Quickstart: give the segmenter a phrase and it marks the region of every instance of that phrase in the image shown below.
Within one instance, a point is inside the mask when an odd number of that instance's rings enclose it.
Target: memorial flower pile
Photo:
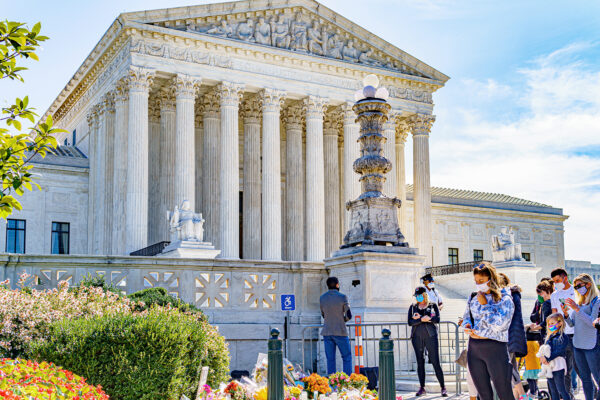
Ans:
[[[109,398],[100,386],[93,386],[86,383],[85,379],[49,363],[44,362],[40,363],[18,359],[0,359],[0,398],[9,400],[54,399],[87,400],[108,400]]]

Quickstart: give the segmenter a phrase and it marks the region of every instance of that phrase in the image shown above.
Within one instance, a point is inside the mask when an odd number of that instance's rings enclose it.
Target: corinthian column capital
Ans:
[[[387,116],[387,120],[383,125],[383,129],[386,130],[391,130],[395,131],[397,126],[397,116],[401,113],[397,110],[390,110]]]
[[[160,102],[158,98],[156,97],[152,97],[149,101],[148,109],[148,113],[149,121],[154,122],[159,122],[160,120],[160,110],[161,112]]]
[[[148,91],[153,82],[154,76],[154,71],[143,67],[131,66],[127,73],[127,80],[129,91],[146,92]]]
[[[176,98],[185,99],[189,99],[193,100],[196,96],[198,89],[200,85],[200,80],[191,76],[183,74],[179,74],[172,80],[172,84],[174,88],[174,93]]]
[[[341,114],[337,112],[333,111],[325,113],[324,118],[323,129],[325,135],[338,135],[339,131],[342,127]]]
[[[115,103],[122,103],[128,100],[129,95],[129,91],[128,78],[124,77],[123,77],[116,82],[114,90],[115,99]]]
[[[164,111],[171,112],[175,112],[176,105],[175,102],[175,91],[173,87],[167,86],[169,87],[164,87],[159,90],[157,96],[157,100],[161,111],[166,112]]]
[[[417,113],[407,118],[407,122],[411,125],[411,129],[413,136],[422,135],[429,135],[432,125],[436,118],[434,115]]]
[[[260,101],[257,95],[247,97],[242,103],[241,106],[241,115],[243,119],[244,123],[260,123],[261,114],[261,110]]]
[[[411,124],[406,120],[408,119],[399,119],[397,124],[396,125],[396,142],[399,143],[405,143],[407,139],[408,135],[411,131]]]
[[[270,112],[279,112],[283,104],[286,93],[285,91],[278,90],[274,89],[266,88],[260,91],[259,94],[260,103],[263,111]]]
[[[302,106],[296,102],[285,109],[283,113],[283,120],[286,125],[286,129],[301,129],[304,122],[304,112]]]
[[[323,119],[328,99],[316,96],[309,96],[304,99],[304,109],[306,113],[306,119]]]
[[[213,89],[207,93],[203,96],[201,105],[200,110],[204,116],[204,118],[218,118],[220,109],[219,97],[215,89]]]
[[[240,101],[242,100],[244,85],[236,83],[228,82],[222,82],[217,85],[216,92],[218,96],[221,106],[239,106]]]
[[[95,105],[91,107],[89,112],[86,117],[89,128],[92,129],[98,121],[98,115],[99,109],[98,105]]]
[[[350,102],[346,102],[340,106],[340,110],[342,115],[344,125],[351,125],[356,124],[356,120],[357,116],[353,109],[354,103]]]

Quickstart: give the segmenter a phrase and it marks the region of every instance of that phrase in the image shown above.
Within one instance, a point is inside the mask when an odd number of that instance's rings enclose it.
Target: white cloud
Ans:
[[[459,92],[466,100],[458,100],[453,104],[437,104],[438,120],[431,139],[432,185],[506,193],[562,208],[570,217],[565,224],[565,243],[566,257],[572,259],[586,259],[600,263],[600,246],[598,242],[598,228],[600,224],[600,66],[585,63],[585,55],[598,49],[599,44],[575,43],[532,61],[529,67],[518,71],[522,79],[518,85],[507,85],[491,80],[482,81],[466,80],[459,83]],[[518,106],[520,111],[505,117],[490,118],[495,108],[504,110],[508,106]]]

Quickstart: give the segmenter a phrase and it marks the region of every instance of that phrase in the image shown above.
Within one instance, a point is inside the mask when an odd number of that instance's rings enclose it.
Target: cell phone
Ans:
[[[418,318],[420,315],[421,314],[415,313],[414,312],[413,317],[414,319]]]
[[[566,301],[567,300],[562,298],[560,299],[559,300],[561,304],[565,304]]]

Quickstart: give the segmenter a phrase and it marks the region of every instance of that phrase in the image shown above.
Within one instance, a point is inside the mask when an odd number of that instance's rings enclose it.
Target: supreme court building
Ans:
[[[299,323],[319,321],[318,297],[327,274],[322,261],[339,248],[347,227],[346,201],[359,197],[360,185],[352,166],[359,153],[359,129],[352,109],[354,94],[367,74],[376,74],[389,92],[392,114],[385,126],[384,156],[393,164],[384,186],[384,194],[401,199],[400,226],[409,243],[427,257],[426,266],[491,258],[490,238],[502,225],[512,226],[527,258],[546,270],[564,264],[563,209],[505,195],[430,187],[429,133],[435,120],[432,95],[450,79],[442,73],[313,0],[253,0],[127,13],[118,16],[48,109],[57,126],[70,132],[61,136],[62,147],[35,164],[43,190],[23,196],[23,210],[14,214],[0,231],[6,245],[0,279],[13,278],[25,270],[34,276],[33,284],[46,288],[65,278],[75,282],[90,271],[103,272],[109,281],[128,292],[158,285],[205,309],[213,321],[233,324],[252,320],[269,324],[280,322],[276,314],[281,293],[296,293],[298,309],[291,318]],[[154,247],[170,239],[166,214],[185,199],[205,218],[204,238],[222,252],[216,260],[182,260],[152,257]],[[412,150],[413,168],[412,185],[407,185],[405,153]],[[251,338],[253,328],[246,328],[243,339]],[[234,341],[238,331],[224,329]],[[258,312],[241,314],[240,309]]]

